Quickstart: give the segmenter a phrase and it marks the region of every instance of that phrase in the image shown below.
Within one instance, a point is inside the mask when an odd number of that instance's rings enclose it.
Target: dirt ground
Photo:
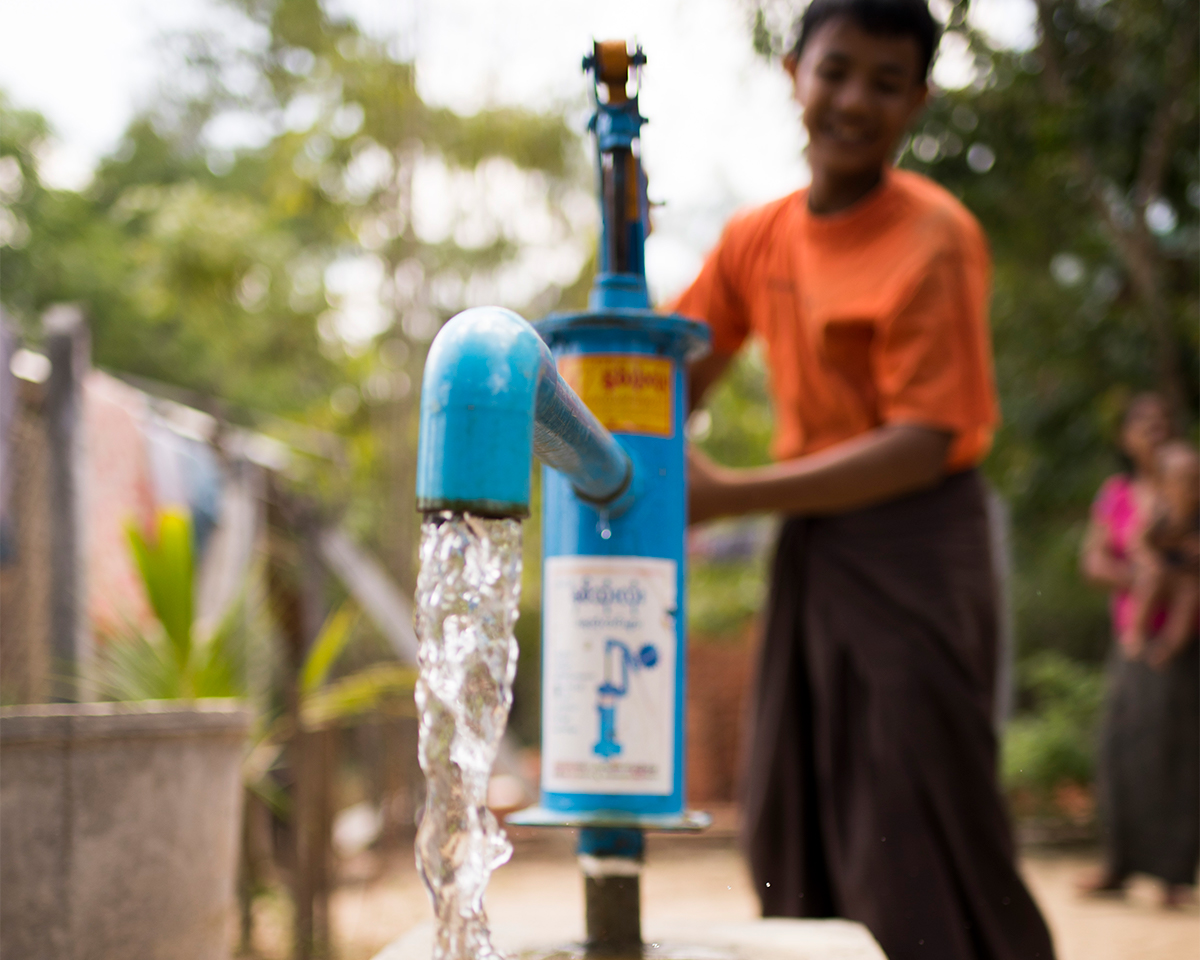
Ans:
[[[1149,880],[1136,880],[1124,901],[1082,899],[1075,894],[1076,879],[1097,867],[1094,853],[1032,850],[1021,857],[1022,869],[1052,928],[1060,960],[1197,960],[1200,956],[1200,911],[1194,903],[1170,913],[1158,907],[1157,887]],[[643,888],[643,923],[737,921],[757,917],[757,906],[746,871],[730,837],[724,835],[688,840],[650,839]],[[396,855],[384,861],[368,856],[350,866],[349,875],[336,892],[332,905],[337,960],[368,960],[387,943],[431,917],[428,900],[410,856]],[[582,885],[568,835],[518,837],[514,859],[494,874],[486,899],[489,916],[496,922],[536,929],[548,917],[577,916],[581,931],[583,911]],[[258,912],[257,955],[265,960],[284,960],[286,920],[281,903],[266,901]]]

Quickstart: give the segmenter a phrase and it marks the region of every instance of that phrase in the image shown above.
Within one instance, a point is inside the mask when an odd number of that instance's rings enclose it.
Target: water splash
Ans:
[[[489,520],[470,515],[443,513],[426,520],[422,527],[417,598],[420,673],[415,695],[420,718],[419,760],[427,781],[426,805],[416,840],[417,865],[430,892],[437,920],[433,960],[498,960],[502,956],[492,947],[483,907],[483,893],[493,870],[508,860],[513,848],[486,805],[489,776],[510,709],[518,648],[512,632],[518,613],[521,572],[520,522],[513,520]]]

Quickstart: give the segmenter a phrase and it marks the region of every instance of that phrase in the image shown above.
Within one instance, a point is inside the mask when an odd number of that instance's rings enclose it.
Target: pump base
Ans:
[[[652,926],[647,943],[633,953],[603,960],[813,960],[836,957],[840,960],[887,960],[884,953],[863,925],[842,920],[807,920],[773,919],[714,924],[680,923]],[[536,928],[526,924],[506,926],[502,923],[493,924],[493,941],[498,949],[514,960],[600,960],[576,939],[579,933],[562,932],[562,923],[549,912]],[[373,960],[428,960],[432,953],[433,925],[428,924],[411,932],[376,956]]]
[[[680,814],[641,814],[624,811],[555,811],[536,805],[506,816],[506,823],[516,826],[637,829],[659,832],[700,832],[711,826],[712,816],[702,811],[685,811]]]

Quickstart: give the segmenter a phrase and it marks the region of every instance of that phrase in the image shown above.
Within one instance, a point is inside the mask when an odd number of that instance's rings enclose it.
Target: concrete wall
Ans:
[[[234,701],[201,701],[195,704],[156,702],[128,704],[60,704],[0,709],[0,958],[34,960],[228,960],[233,942],[235,881],[240,830],[241,763],[250,714]]]

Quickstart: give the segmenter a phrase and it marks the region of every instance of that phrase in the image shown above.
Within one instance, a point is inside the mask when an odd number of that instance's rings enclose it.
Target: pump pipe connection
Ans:
[[[496,306],[466,309],[443,326],[431,345],[423,375],[417,475],[417,510],[426,513],[444,511],[467,512],[486,517],[524,517],[529,514],[530,468],[533,456],[566,476],[580,500],[618,515],[634,499],[633,464],[628,454],[559,376],[549,348],[531,325],[514,313]]]

